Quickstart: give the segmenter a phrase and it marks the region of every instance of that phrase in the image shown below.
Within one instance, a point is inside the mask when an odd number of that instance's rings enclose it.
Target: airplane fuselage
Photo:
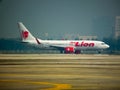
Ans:
[[[40,44],[44,44],[49,46],[58,47],[75,47],[73,48],[81,50],[88,49],[94,49],[92,50],[97,49],[105,49],[109,47],[110,46],[101,41],[97,41],[87,40],[41,40],[37,39],[40,41]]]

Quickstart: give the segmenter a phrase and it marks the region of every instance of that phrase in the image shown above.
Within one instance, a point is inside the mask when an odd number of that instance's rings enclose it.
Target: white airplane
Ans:
[[[40,45],[40,44],[44,46],[45,44],[45,46],[54,47],[58,49],[62,52],[67,53],[77,53],[77,54],[81,52],[81,50],[98,50],[98,51],[109,48],[109,45],[108,45],[101,41],[85,40],[42,40],[38,38],[35,38],[30,32],[23,24],[22,22],[18,22],[18,26],[20,30],[22,41],[23,42],[33,44]]]

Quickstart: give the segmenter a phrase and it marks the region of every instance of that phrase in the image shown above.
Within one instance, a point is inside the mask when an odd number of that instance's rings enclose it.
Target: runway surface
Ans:
[[[0,54],[0,90],[77,90],[120,90],[120,56],[118,55],[85,55],[65,54]]]

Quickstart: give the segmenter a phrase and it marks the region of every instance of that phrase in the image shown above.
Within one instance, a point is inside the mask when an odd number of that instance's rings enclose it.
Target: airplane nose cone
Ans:
[[[106,44],[106,48],[109,48],[111,46],[107,45]]]

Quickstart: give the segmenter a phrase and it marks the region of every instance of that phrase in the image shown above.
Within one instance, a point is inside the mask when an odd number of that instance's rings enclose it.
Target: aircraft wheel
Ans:
[[[80,50],[76,50],[75,53],[76,54],[80,54],[82,52]]]

